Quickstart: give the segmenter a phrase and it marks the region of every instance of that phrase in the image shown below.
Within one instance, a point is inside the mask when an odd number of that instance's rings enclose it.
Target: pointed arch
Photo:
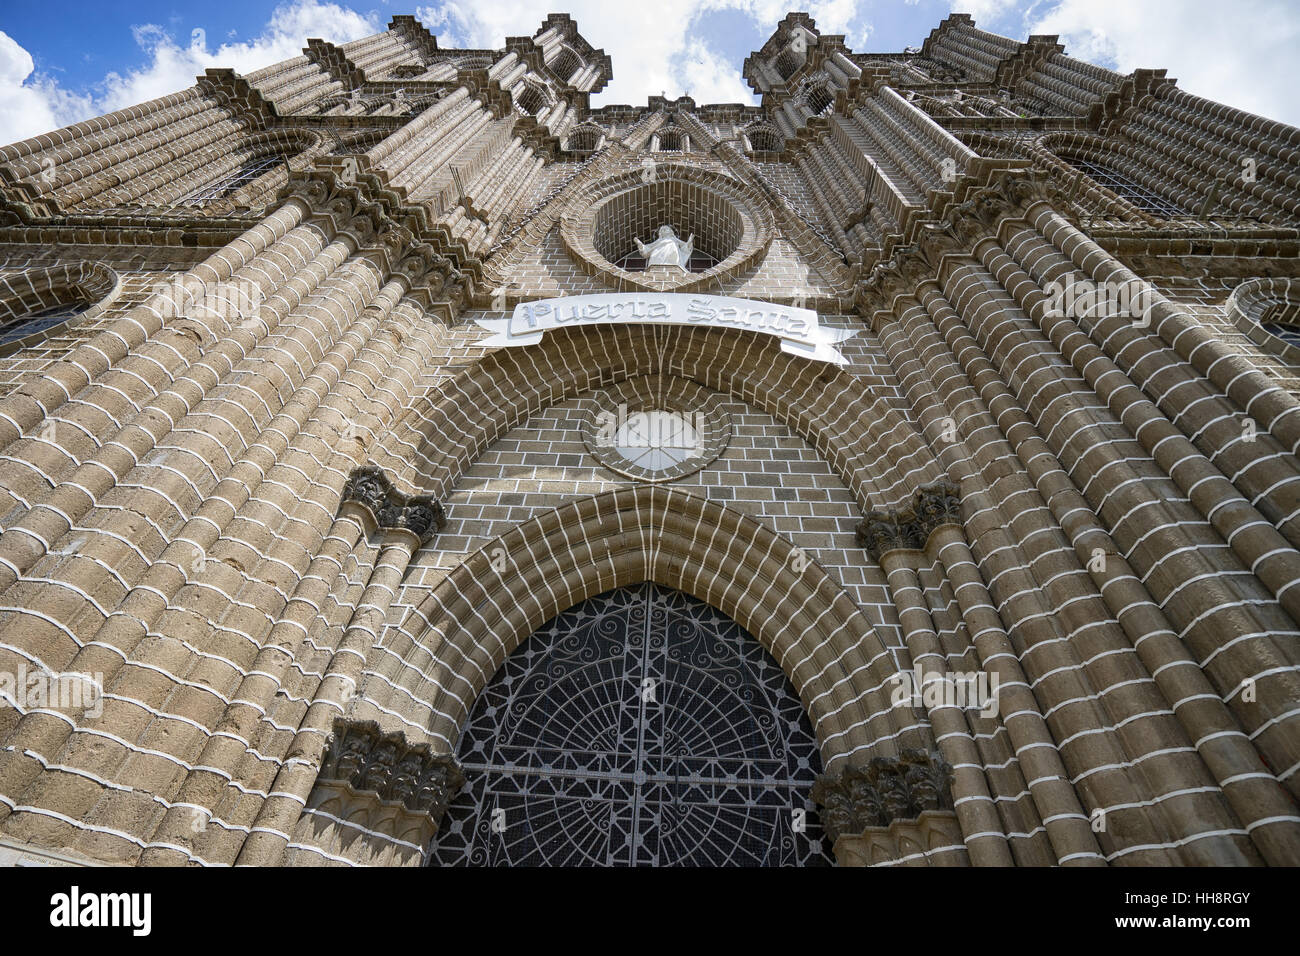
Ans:
[[[849,594],[790,541],[743,513],[672,487],[640,485],[570,502],[518,525],[461,562],[398,626],[388,629],[383,645],[367,663],[366,692],[357,699],[356,717],[391,722],[400,713],[404,732],[422,724],[434,749],[454,754],[460,731],[479,694],[518,645],[558,613],[610,589],[648,581],[686,593],[717,608],[758,639],[789,678],[815,730],[824,767],[831,770],[847,759],[856,763],[909,746],[924,745],[916,728],[904,730],[898,711],[890,707],[888,681],[897,669],[895,658]]]
[[[446,498],[464,473],[486,449],[533,413],[588,391],[641,375],[674,374],[756,406],[776,418],[814,447],[856,497],[863,511],[906,507],[918,487],[941,480],[945,475],[922,436],[887,399],[859,377],[843,369],[786,354],[770,335],[718,328],[608,324],[553,330],[536,346],[498,349],[429,388],[374,451],[375,461],[408,488]]]

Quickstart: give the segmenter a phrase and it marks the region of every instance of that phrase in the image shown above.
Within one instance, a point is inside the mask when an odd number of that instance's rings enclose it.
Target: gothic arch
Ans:
[[[196,191],[265,158],[278,158],[280,162],[259,172],[253,177],[228,193],[198,207],[206,212],[219,213],[238,207],[264,206],[274,197],[276,189],[287,181],[290,167],[297,168],[307,162],[304,158],[328,153],[329,145],[319,133],[307,130],[297,131],[278,130],[248,135],[232,146],[227,145],[222,155],[207,164],[169,179],[162,185],[139,199],[139,203],[149,205],[166,205],[178,203]]]
[[[750,152],[754,154],[773,154],[780,153],[783,147],[781,134],[771,123],[758,121],[746,126],[741,132],[748,146]]]
[[[844,370],[784,353],[769,335],[713,328],[633,325],[600,325],[551,331],[535,346],[499,349],[450,376],[426,392],[376,450],[376,462],[409,486],[443,499],[484,450],[534,412],[597,387],[606,387],[637,375],[673,374],[745,401],[772,415],[814,447],[855,495],[864,510],[903,507],[917,488],[945,476],[922,436],[891,405],[856,376]]]
[[[266,171],[224,198],[197,209],[204,215],[221,214],[240,206],[253,207],[267,205],[288,178],[288,167],[301,168],[314,156],[328,152],[329,146],[319,132],[305,129],[279,129],[267,131],[226,135],[205,148],[190,152],[180,152],[153,168],[122,179],[121,184],[100,190],[82,200],[85,205],[99,207],[120,205],[154,207],[169,206],[196,190],[240,169],[251,161],[274,154],[285,160],[277,169]]]
[[[547,65],[553,74],[563,83],[570,83],[574,77],[584,66],[582,59],[571,47],[566,45],[560,47],[553,57],[549,60]]]
[[[481,691],[519,643],[560,612],[610,589],[647,581],[679,590],[717,608],[755,636],[791,680],[816,733],[823,763],[829,773],[850,758],[855,764],[909,746],[926,745],[917,729],[903,730],[899,710],[890,706],[887,681],[896,671],[895,659],[851,597],[790,541],[740,512],[669,486],[639,485],[573,501],[519,524],[460,563],[372,652],[353,716],[392,723],[397,713],[406,732],[423,725],[434,750],[455,753],[459,731]]]

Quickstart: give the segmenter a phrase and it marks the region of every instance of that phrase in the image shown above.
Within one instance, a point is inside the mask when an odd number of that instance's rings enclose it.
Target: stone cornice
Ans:
[[[1052,55],[1064,52],[1064,46],[1059,43],[1057,35],[1031,35],[1019,48],[1015,54],[999,62],[993,85],[999,89],[1013,89],[1022,79],[1041,69]]]
[[[319,38],[309,38],[303,50],[304,55],[349,90],[361,88],[367,81],[364,71],[350,60],[339,46]]]
[[[425,545],[446,523],[444,507],[431,495],[406,495],[398,491],[380,468],[374,465],[366,465],[354,469],[350,475],[342,496],[344,502],[355,503],[368,511],[379,528],[406,531],[416,536]]]
[[[820,775],[812,787],[811,796],[822,808],[819,814],[824,832],[833,841],[842,836],[855,836],[872,827],[887,827],[894,821],[914,819],[924,812],[953,809],[950,785],[952,770],[939,753],[920,750],[905,750],[899,757],[876,757],[865,766],[850,766],[838,775]]]
[[[271,128],[279,119],[279,114],[271,101],[265,98],[260,91],[232,69],[226,68],[209,68],[197,80],[197,86],[206,95],[218,100],[223,107],[231,112],[234,117],[247,119],[256,128]]]
[[[440,55],[436,37],[416,17],[409,15],[394,15],[390,21],[389,30],[400,34],[417,47],[420,51],[426,65],[433,63]]]
[[[452,237],[445,227],[433,221],[423,206],[406,201],[403,189],[388,186],[385,172],[371,169],[366,155],[347,157],[329,157],[318,160],[312,169],[293,173],[278,197],[284,201],[296,200],[307,206],[313,219],[326,222],[335,233],[356,225],[357,216],[368,216],[375,234],[401,239],[393,248],[393,263],[401,261],[417,248],[428,247],[420,256],[430,267],[421,277],[407,273],[415,282],[414,291],[425,290],[429,305],[441,306],[448,322],[453,321],[472,293],[474,284],[482,278],[482,262],[469,254],[463,242]]]
[[[880,563],[884,555],[896,550],[920,551],[924,549],[932,533],[941,526],[950,525],[962,526],[959,489],[953,484],[942,482],[918,489],[911,506],[903,511],[869,511],[855,528],[855,536],[858,546],[864,548],[876,563]]]
[[[1034,202],[1059,198],[1059,187],[1052,180],[1022,161],[1013,166],[987,169],[981,176],[987,185],[973,185],[961,194],[961,201],[950,204],[941,217],[915,221],[905,237],[906,243],[892,246],[889,258],[875,264],[857,285],[856,302],[864,315],[878,314],[889,307],[896,295],[928,277],[937,277],[939,264],[945,255],[971,251],[977,243],[996,234],[998,223],[1007,216],[1020,215]]]

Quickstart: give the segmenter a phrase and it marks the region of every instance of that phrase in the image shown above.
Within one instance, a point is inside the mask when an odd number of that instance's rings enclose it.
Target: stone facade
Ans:
[[[1186,94],[1158,68],[1122,75],[1068,57],[1055,37],[1001,38],[954,14],[907,52],[863,55],[793,12],[743,69],[761,105],[700,105],[688,98],[592,108],[613,67],[562,14],[498,50],[446,50],[414,17],[396,16],[385,33],[339,46],[311,39],[302,56],[248,75],[212,69],[187,90],[0,149],[0,674],[91,675],[101,694],[76,706],[0,682],[0,859],[103,864],[421,865],[466,772],[455,763],[459,731],[504,659],[556,614],[609,589],[651,581],[710,603],[763,643],[802,701],[820,748],[820,821],[842,865],[1298,865],[1300,849],[1300,130]],[[849,331],[842,367],[787,352],[777,338],[733,327],[616,322],[552,329],[537,345],[489,349],[480,325],[532,300],[626,290],[726,295],[815,310],[822,326]],[[703,449],[662,481],[592,447],[593,417],[620,406],[702,413]],[[625,256],[666,222],[706,257],[692,271],[641,269]],[[966,680],[998,689],[995,708],[930,693]]]

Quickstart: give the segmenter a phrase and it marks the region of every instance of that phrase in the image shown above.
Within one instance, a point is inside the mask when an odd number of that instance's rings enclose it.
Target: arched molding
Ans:
[[[1293,366],[1300,368],[1300,324],[1294,317],[1300,314],[1300,279],[1280,277],[1251,279],[1238,285],[1229,297],[1226,304],[1227,313],[1233,324],[1259,346],[1280,357]],[[1278,320],[1278,312],[1286,326],[1295,326],[1296,334],[1291,342],[1274,334],[1265,327],[1265,323]]]
[[[100,262],[76,262],[47,267],[29,267],[19,274],[6,276],[0,284],[0,340],[0,356],[8,355],[34,345],[59,332],[70,322],[92,320],[102,314],[120,294],[122,287],[120,276],[112,269]],[[59,306],[85,306],[81,310],[65,316],[59,321],[9,340],[8,335],[22,330],[26,317]]]
[[[254,208],[267,205],[287,180],[289,171],[305,168],[313,157],[328,153],[332,144],[317,131],[306,129],[276,129],[258,132],[243,131],[223,137],[204,148],[189,151],[177,150],[165,161],[146,170],[114,167],[104,178],[105,187],[85,197],[77,204],[84,208],[139,207],[151,208],[170,207],[183,197],[240,169],[255,159],[275,155],[282,157],[286,162],[242,186],[229,196],[202,206],[186,206],[187,213],[205,216],[222,215],[241,207]],[[143,159],[150,162],[167,151],[160,148]]]
[[[236,172],[249,163],[262,158],[278,156],[284,161],[219,199],[191,208],[201,214],[208,215],[228,212],[241,207],[254,208],[267,205],[287,181],[290,171],[305,169],[313,158],[327,154],[332,146],[317,130],[281,130],[250,134],[240,139],[232,148],[227,145],[218,161],[198,168],[141,197],[137,203],[148,205],[172,205],[193,192]]]
[[[890,706],[888,682],[896,671],[895,659],[851,597],[798,547],[757,521],[735,510],[667,485],[639,485],[569,502],[518,525],[464,560],[386,636],[389,655],[369,663],[385,680],[367,679],[367,702],[383,724],[386,713],[405,711],[406,720],[425,721],[430,744],[439,752],[455,753],[459,732],[482,689],[520,643],[558,613],[609,589],[650,581],[685,592],[719,609],[756,637],[789,678],[810,717],[828,773],[847,759],[859,763],[921,743],[922,731],[902,729],[912,715]]]
[[[661,374],[678,376],[751,404],[773,416],[814,447],[856,497],[863,510],[904,507],[919,487],[939,481],[944,475],[924,439],[882,395],[874,395],[862,379],[844,369],[788,355],[768,335],[734,330],[691,326],[597,325],[549,331],[538,346],[498,349],[427,390],[376,452],[376,462],[404,483],[445,500],[465,472],[488,447],[535,412],[597,388],[605,388],[636,376]]]

